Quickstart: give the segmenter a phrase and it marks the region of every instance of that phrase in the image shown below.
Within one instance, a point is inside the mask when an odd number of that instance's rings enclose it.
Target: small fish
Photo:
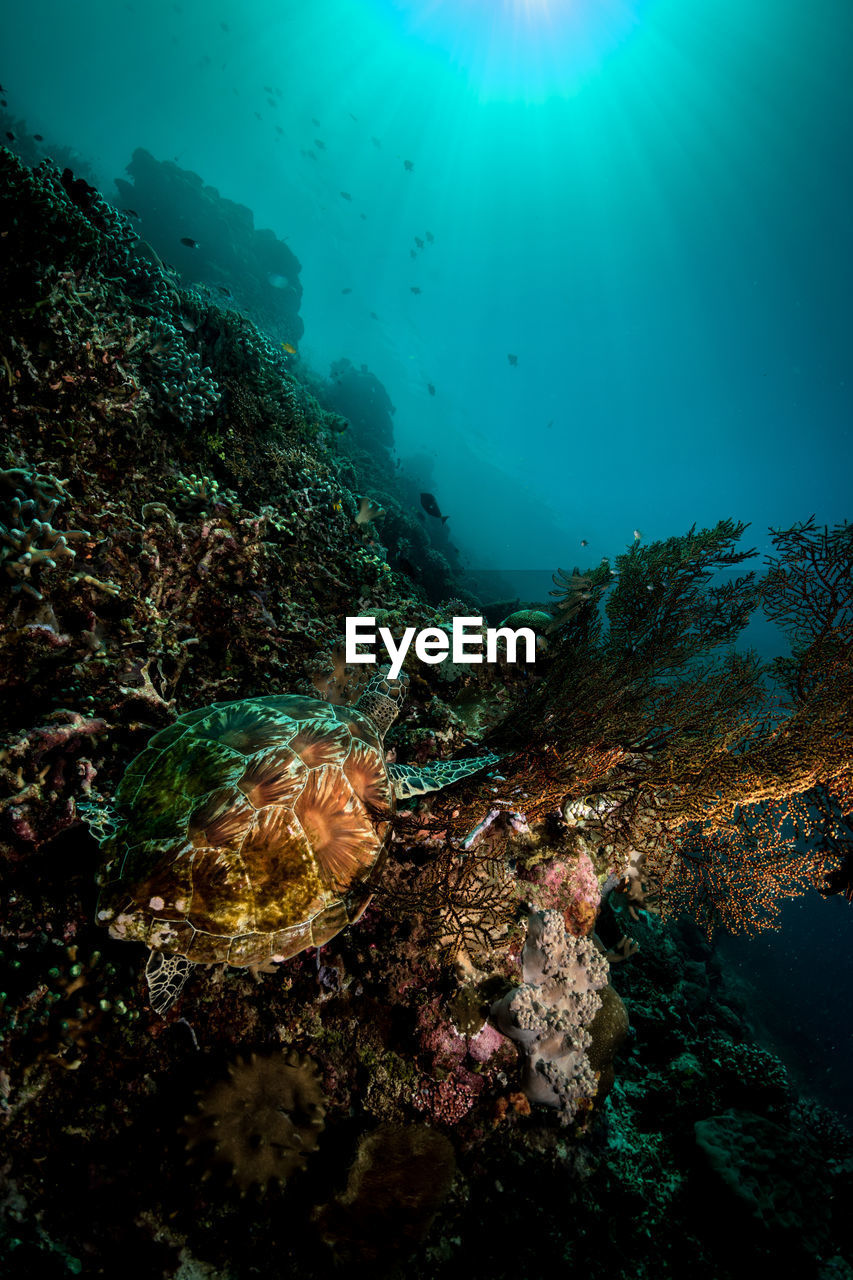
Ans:
[[[230,298],[234,297],[231,291],[227,286],[218,283],[217,287],[218,291],[224,296]]]
[[[182,237],[179,242],[184,246],[193,249],[197,249],[199,246],[198,242],[189,237]]]
[[[404,160],[403,164],[405,170],[410,172],[413,171],[414,165],[410,160]]]
[[[272,94],[273,90],[271,86],[265,85],[263,87],[263,91],[268,94]]]
[[[130,208],[126,208],[122,211],[127,215],[136,219],[140,219],[138,212]]]
[[[289,354],[293,355],[297,354],[297,350],[295,346],[287,342],[282,341],[280,345],[285,352]]]
[[[5,135],[8,140],[12,142],[16,141],[16,135],[11,131],[6,131]]]
[[[222,31],[227,33],[230,29],[226,22],[223,21],[219,24]]]
[[[546,425],[546,429],[550,430],[553,426],[553,420],[549,420],[549,421]]]
[[[364,495],[360,500],[359,511],[355,518],[355,523],[361,525],[366,525],[385,514],[384,510],[379,504],[372,501]]]
[[[352,199],[351,193],[344,191],[340,191],[339,193],[342,198],[350,202]]]
[[[423,249],[425,244],[424,240],[418,237],[414,237],[415,243],[418,249]]]
[[[417,286],[411,286],[410,289],[411,292],[417,295],[422,293],[421,289]]]
[[[371,137],[371,141],[376,148],[381,149],[381,143],[379,139],[374,136]]]
[[[367,220],[367,216],[363,211],[361,212],[360,212],[359,216],[361,220]]]
[[[337,513],[341,513],[343,511],[343,507],[341,501],[337,501],[333,503],[333,511]]]
[[[351,294],[352,292],[352,288],[350,287],[344,287],[346,288],[342,288],[341,293],[344,295]]]
[[[417,511],[417,516],[420,521],[425,524],[427,523],[427,519],[425,514],[421,511]]]
[[[584,539],[580,539],[580,544],[582,547],[586,547],[589,545],[588,540]]]
[[[289,278],[283,275],[275,273],[270,273],[268,276],[268,282],[272,287],[281,289],[288,288],[290,284]]]
[[[325,144],[323,140],[319,139],[314,139],[314,143],[316,147],[320,150],[325,150]]]
[[[303,158],[310,158],[316,161],[317,159],[316,153],[310,150],[301,149],[300,153]]]
[[[410,258],[415,259],[417,255],[415,249],[410,249]]]
[[[320,121],[317,119],[312,117],[311,119],[311,123],[316,127],[320,127]]]
[[[428,382],[427,386],[428,392],[430,396],[435,396],[436,393],[434,385]]]
[[[262,115],[257,111],[254,112],[255,117],[259,120],[262,120]]]
[[[633,536],[635,541],[640,541],[643,535],[641,531],[637,529],[633,529]]]
[[[378,321],[379,318],[377,313],[376,313],[372,311],[370,313],[370,318],[373,320]]]
[[[39,142],[43,142],[44,140],[43,135],[39,134],[34,134],[33,136],[35,141]]]
[[[420,575],[418,570],[406,557],[400,557],[398,560],[398,568],[402,570],[404,573],[413,578],[416,578]]]
[[[513,366],[517,366],[518,362],[518,358],[516,354],[508,353],[507,357],[510,365]]]
[[[274,108],[277,108],[277,103],[274,98],[268,97],[267,99],[268,105]]]
[[[434,495],[427,493],[421,493],[420,498],[421,505],[428,514],[434,518],[439,519],[446,524],[448,517],[441,514],[440,510]]]
[[[425,233],[425,237],[427,242],[432,243],[434,242],[434,236],[428,229]]]
[[[275,129],[278,134],[283,136],[284,132],[282,126],[276,124]]]

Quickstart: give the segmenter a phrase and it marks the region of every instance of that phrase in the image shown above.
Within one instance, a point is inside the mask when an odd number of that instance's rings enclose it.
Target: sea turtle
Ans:
[[[146,969],[152,1007],[161,1014],[174,1002],[194,964],[268,965],[324,943],[361,916],[371,898],[387,852],[396,800],[435,790],[497,762],[495,755],[433,763],[419,769],[386,762],[382,742],[404,699],[408,676],[392,679],[382,671],[371,680],[354,707],[341,707],[304,695],[261,696],[214,704],[185,714],[155,736],[129,766],[117,789],[111,831],[101,839],[106,856],[96,917],[117,938],[147,943],[151,951]]]

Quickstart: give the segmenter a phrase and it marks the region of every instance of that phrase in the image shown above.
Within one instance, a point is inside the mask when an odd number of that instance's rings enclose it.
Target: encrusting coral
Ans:
[[[283,1183],[305,1164],[306,1157],[316,1149],[324,1124],[325,1100],[316,1065],[309,1059],[294,1053],[259,1056],[253,1053],[247,1062],[239,1059],[228,1068],[228,1079],[218,1082],[200,1096],[198,1113],[186,1117],[187,1148],[200,1157],[206,1152],[215,1163],[227,1167],[231,1181],[245,1194],[254,1186],[263,1191],[273,1183]]]
[[[447,1137],[423,1125],[404,1126],[385,1124],[362,1138],[343,1193],[317,1212],[321,1233],[340,1261],[374,1262],[408,1254],[424,1239],[438,1210],[450,1191],[456,1171],[456,1162],[452,1145]]]

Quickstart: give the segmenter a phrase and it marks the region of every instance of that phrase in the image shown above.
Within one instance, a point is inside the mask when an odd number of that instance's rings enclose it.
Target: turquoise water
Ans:
[[[303,358],[321,374],[343,354],[374,371],[392,395],[398,452],[434,454],[434,487],[461,550],[473,566],[550,569],[578,557],[582,537],[591,563],[625,548],[638,528],[648,540],[731,516],[753,521],[752,542],[766,546],[765,529],[809,516],[833,523],[847,514],[851,394],[849,359],[851,116],[846,76],[853,39],[853,10],[839,0],[615,3],[314,0],[310,3],[92,3],[84,9],[38,2],[6,13],[2,23],[3,79],[10,105],[33,129],[76,146],[108,191],[138,145],[193,170],[285,238],[303,263]],[[409,254],[428,229],[435,241]]]
[[[851,516],[853,92],[853,5],[845,0],[280,0],[202,3],[198,0],[94,0],[85,7],[35,0],[0,14],[0,78],[10,117],[51,145],[74,148],[76,169],[120,207],[116,187],[137,147],[196,174],[284,240],[300,262],[302,334],[292,367],[315,387],[342,358],[375,374],[393,401],[394,452],[435,497],[465,567],[498,573],[526,602],[545,599],[553,574],[727,518],[751,523],[743,544],[770,551],[768,531],[814,517],[830,527]],[[853,1015],[849,940],[853,906],[814,892],[783,908],[781,932],[750,940],[725,938],[713,955],[760,1042],[777,1050],[798,1086],[852,1121]],[[777,629],[756,618],[745,635],[767,659],[783,650]],[[177,225],[156,251],[166,259],[194,229]],[[429,522],[434,544],[443,548],[443,529]]]

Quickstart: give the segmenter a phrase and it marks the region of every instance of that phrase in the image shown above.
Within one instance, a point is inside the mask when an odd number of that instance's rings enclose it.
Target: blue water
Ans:
[[[468,565],[541,573],[616,556],[639,534],[648,541],[731,517],[751,522],[749,545],[768,550],[767,529],[816,515],[821,524],[850,517],[853,263],[849,210],[853,180],[853,9],[848,0],[467,0],[245,0],[241,3],[94,0],[85,6],[34,0],[26,6],[5,5],[0,24],[1,76],[11,110],[48,138],[72,145],[88,160],[107,194],[138,146],[197,172],[286,240],[302,263],[303,361],[321,375],[341,356],[369,366],[392,396],[397,453],[430,456],[433,488]],[[815,899],[787,914],[783,935],[730,952],[755,985],[768,1029],[793,1061],[803,1043],[820,1044],[810,1083],[853,1066],[849,1032],[851,907]],[[767,629],[752,635],[767,653],[778,641]],[[843,1106],[842,1088],[824,1090]]]

